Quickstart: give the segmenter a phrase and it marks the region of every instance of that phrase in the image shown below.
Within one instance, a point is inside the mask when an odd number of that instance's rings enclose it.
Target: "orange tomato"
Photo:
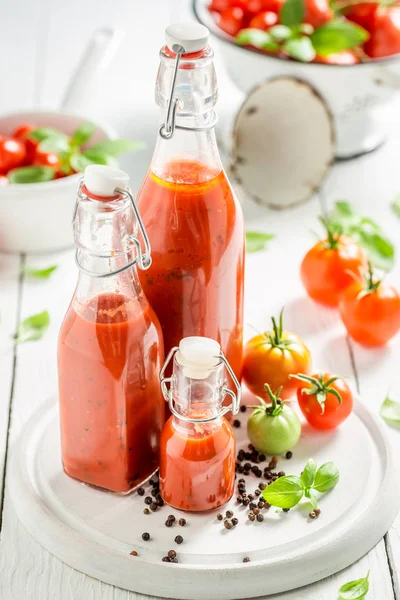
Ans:
[[[283,331],[282,312],[280,313],[279,325],[272,317],[273,329],[250,339],[245,346],[242,373],[243,378],[252,393],[263,398],[265,394],[265,383],[275,390],[281,387],[280,398],[287,399],[295,394],[298,384],[290,378],[290,374],[301,372],[310,373],[312,365],[311,355],[309,350],[299,336],[289,332]]]
[[[361,272],[367,265],[367,259],[365,251],[349,237],[332,233],[327,225],[328,237],[314,245],[305,256],[301,265],[301,279],[309,296],[316,301],[329,306],[337,306],[342,292],[353,282],[355,277],[361,277]]]
[[[350,388],[344,379],[338,377],[330,373],[316,374],[311,377],[300,374],[294,377],[298,383],[297,396],[300,408],[306,419],[314,428],[321,430],[329,430],[337,427],[351,414],[353,407],[353,396]]]
[[[345,291],[339,303],[339,308],[341,317],[348,333],[353,339],[363,345],[372,347],[386,344],[400,329],[400,295],[395,288],[381,281],[375,281],[371,267],[364,281],[354,281]]]

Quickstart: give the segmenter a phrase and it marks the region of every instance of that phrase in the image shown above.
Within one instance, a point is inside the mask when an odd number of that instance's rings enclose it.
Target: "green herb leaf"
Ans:
[[[55,137],[50,137],[39,143],[39,150],[43,152],[55,153],[59,154],[60,153],[67,153],[69,150],[69,144],[67,139]]]
[[[261,232],[247,231],[246,234],[246,252],[256,252],[265,249],[267,243],[275,237],[275,235]]]
[[[263,496],[266,501],[273,506],[281,508],[292,508],[298,504],[302,498],[304,493],[303,485],[301,480],[299,477],[290,475],[278,478],[276,481],[265,488],[262,493]]]
[[[279,50],[279,46],[274,41],[272,37],[269,33],[263,31],[255,28],[248,28],[240,31],[236,37],[236,42],[240,45],[250,45],[264,50],[271,51]]]
[[[273,27],[268,31],[268,32],[271,38],[276,41],[284,41],[288,39],[292,36],[292,30],[288,27],[284,25],[277,25]]]
[[[85,153],[86,156],[89,152],[95,153],[101,155],[106,155],[110,156],[115,157],[122,153],[138,150],[144,147],[144,144],[141,142],[125,139],[117,139],[113,140],[105,140],[96,144],[88,149]]]
[[[288,27],[293,27],[301,24],[303,20],[305,12],[304,0],[286,0],[282,7],[280,11],[280,23]]]
[[[316,491],[314,489],[310,488],[305,491],[305,495],[309,500],[312,507],[314,509],[318,507],[317,496],[318,495]]]
[[[31,316],[27,318],[18,325],[17,333],[15,337],[15,343],[17,344],[40,339],[48,327],[50,322],[50,318],[47,310]]]
[[[317,471],[315,477],[314,483],[312,487],[316,491],[320,493],[324,493],[330,490],[335,487],[339,480],[339,472],[336,466],[333,462],[327,462],[320,467]]]
[[[307,35],[311,35],[314,31],[314,27],[311,25],[307,23],[302,23],[297,27],[298,32]]]
[[[398,194],[395,198],[391,206],[395,214],[400,217],[400,194]]]
[[[312,34],[310,38],[313,46],[318,55],[325,56],[333,53],[337,53],[347,49],[351,49],[362,44],[368,40],[369,36],[368,32],[358,25],[350,21],[337,19],[329,22],[316,29]]]
[[[96,130],[96,126],[89,122],[87,122],[80,125],[74,132],[71,139],[71,144],[75,146],[80,146],[88,141],[92,136]]]
[[[395,250],[393,244],[386,236],[378,224],[366,217],[362,217],[349,202],[342,201],[336,203],[333,211],[329,218],[328,223],[332,231],[350,236],[366,250],[369,259],[374,266],[385,270],[389,270],[393,267],[395,256]]]
[[[310,458],[307,462],[305,467],[300,477],[303,485],[305,489],[311,488],[314,482],[317,470],[317,465],[314,459]]]
[[[62,132],[54,128],[45,127],[41,127],[34,130],[29,133],[28,137],[41,142],[45,140],[52,139],[57,139],[69,141],[68,136]]]
[[[23,184],[43,182],[49,181],[55,179],[55,171],[52,167],[44,166],[28,166],[26,167],[22,167],[11,170],[7,175],[9,182],[15,184]]]
[[[99,164],[111,166],[118,167],[118,162],[116,158],[110,155],[109,155],[94,151],[92,148],[90,148],[83,153],[77,152],[71,155],[70,159],[70,163],[73,169],[80,172],[85,170],[86,166],[93,164]]]
[[[31,277],[39,279],[45,279],[49,278],[52,273],[57,269],[57,265],[55,265],[42,269],[37,269],[26,267],[22,268],[23,273]]]
[[[341,586],[339,590],[339,598],[342,600],[361,600],[365,597],[369,590],[369,580],[370,570],[365,577],[354,581],[351,581]]]
[[[386,397],[381,407],[380,411],[380,415],[387,423],[396,427],[400,428],[400,403],[390,399],[389,397]]]
[[[293,38],[288,40],[284,43],[283,48],[284,52],[293,58],[302,62],[311,62],[315,58],[316,54],[315,50],[310,40],[310,38],[306,37],[301,37],[299,38]]]

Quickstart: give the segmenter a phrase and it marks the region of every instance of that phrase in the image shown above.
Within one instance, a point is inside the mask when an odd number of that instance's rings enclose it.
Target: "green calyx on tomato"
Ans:
[[[370,261],[368,261],[368,270],[363,273],[363,277],[365,284],[363,290],[360,291],[356,299],[361,299],[361,298],[377,291],[382,282],[382,279],[377,279],[374,275],[373,269],[372,265]]]
[[[289,346],[295,342],[290,339],[284,339],[283,334],[283,314],[284,308],[282,308],[279,316],[279,320],[278,324],[275,317],[271,317],[273,331],[264,333],[268,339],[270,344],[274,348],[279,348],[285,350]]]
[[[339,247],[341,232],[337,228],[335,229],[330,225],[329,221],[323,218],[324,217],[319,217],[320,222],[321,222],[326,230],[327,238],[324,243],[324,247],[328,249],[336,249]]]
[[[324,414],[325,410],[325,403],[327,399],[327,395],[330,393],[334,395],[340,406],[342,403],[342,399],[341,394],[331,385],[340,378],[336,376],[332,377],[326,381],[324,381],[324,376],[321,372],[318,377],[314,377],[303,374],[294,374],[290,375],[290,378],[297,379],[311,384],[311,387],[305,387],[301,389],[301,393],[311,396],[315,396],[321,408],[321,414]]]
[[[268,405],[262,398],[258,398],[260,404],[248,407],[254,409],[253,413],[250,417],[247,424],[247,431],[249,439],[256,449],[263,453],[271,455],[284,453],[293,448],[299,442],[301,431],[301,423],[295,412],[283,401],[279,397],[282,388],[278,389],[275,395],[268,384],[265,384],[265,389],[271,402]]]

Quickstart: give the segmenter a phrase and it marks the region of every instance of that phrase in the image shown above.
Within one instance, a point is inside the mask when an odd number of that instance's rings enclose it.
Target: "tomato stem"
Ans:
[[[364,272],[363,276],[364,278],[365,286],[363,290],[358,294],[357,298],[360,299],[365,296],[377,291],[382,282],[382,279],[376,279],[374,273],[372,265],[370,261],[368,261],[368,271]]]
[[[265,334],[269,341],[272,347],[279,348],[282,350],[284,350],[293,343],[291,340],[284,340],[282,336],[283,336],[283,314],[284,308],[282,308],[279,315],[279,321],[277,324],[277,320],[275,317],[271,317],[272,325],[273,329],[272,332],[268,332]]]
[[[327,235],[327,239],[325,243],[325,247],[331,249],[337,249],[339,245],[340,237],[342,232],[335,229],[332,225],[328,220],[321,216],[320,215],[319,219],[321,223],[322,223],[326,230]]]
[[[339,405],[342,403],[342,398],[340,394],[332,385],[339,377],[335,376],[324,382],[324,376],[321,372],[316,378],[305,374],[293,374],[289,375],[290,378],[309,383],[312,387],[306,387],[301,389],[301,392],[305,394],[315,396],[321,407],[321,414],[324,414],[326,401],[328,393],[330,393],[335,396],[338,401]]]

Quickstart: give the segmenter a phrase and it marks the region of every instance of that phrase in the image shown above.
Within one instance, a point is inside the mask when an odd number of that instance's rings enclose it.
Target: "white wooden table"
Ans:
[[[139,600],[146,597],[108,586],[71,569],[46,552],[24,530],[17,520],[7,490],[7,474],[9,451],[26,419],[56,388],[56,344],[59,327],[72,294],[77,276],[72,250],[50,256],[0,255],[0,600]],[[153,104],[153,89],[164,25],[187,14],[187,2],[154,0],[147,3],[124,0],[79,0],[44,2],[40,0],[9,0],[0,22],[0,36],[3,48],[10,48],[6,60],[0,61],[1,112],[40,106],[57,106],[65,84],[88,36],[99,25],[116,25],[129,32],[101,95],[95,98],[90,109],[93,114],[103,113],[121,134],[148,141],[148,148],[125,164],[137,188],[150,160],[156,129],[157,111]],[[315,366],[353,377],[356,381],[363,401],[377,412],[389,386],[393,386],[393,396],[400,400],[396,387],[399,383],[400,335],[386,348],[374,351],[363,349],[346,338],[344,329],[336,312],[316,306],[306,297],[299,280],[299,265],[301,258],[314,240],[310,230],[318,228],[316,218],[320,209],[317,197],[300,208],[284,213],[274,213],[244,201],[247,228],[273,232],[277,237],[268,250],[247,257],[247,286],[258,282],[258,297],[246,297],[246,336],[252,335],[251,325],[258,329],[269,326],[269,317],[285,306],[286,326],[304,337],[313,352]],[[400,254],[400,220],[390,211],[390,203],[400,190],[399,158],[400,154],[400,114],[389,142],[377,152],[354,161],[336,165],[324,191],[325,200],[349,199],[367,215],[377,219],[396,243]],[[335,600],[340,584],[364,575],[371,569],[371,600],[400,600],[400,522],[399,518],[386,536],[370,553],[345,571],[317,584],[273,597],[282,600]],[[20,320],[44,309],[50,310],[51,326],[42,340],[13,348],[12,337]],[[35,282],[20,274],[24,264],[34,267],[58,264],[58,269],[49,281]],[[238,95],[226,78],[217,56],[221,93],[220,110],[236,103]],[[400,432],[386,428],[396,447],[400,451]],[[399,261],[391,278],[400,287]]]

